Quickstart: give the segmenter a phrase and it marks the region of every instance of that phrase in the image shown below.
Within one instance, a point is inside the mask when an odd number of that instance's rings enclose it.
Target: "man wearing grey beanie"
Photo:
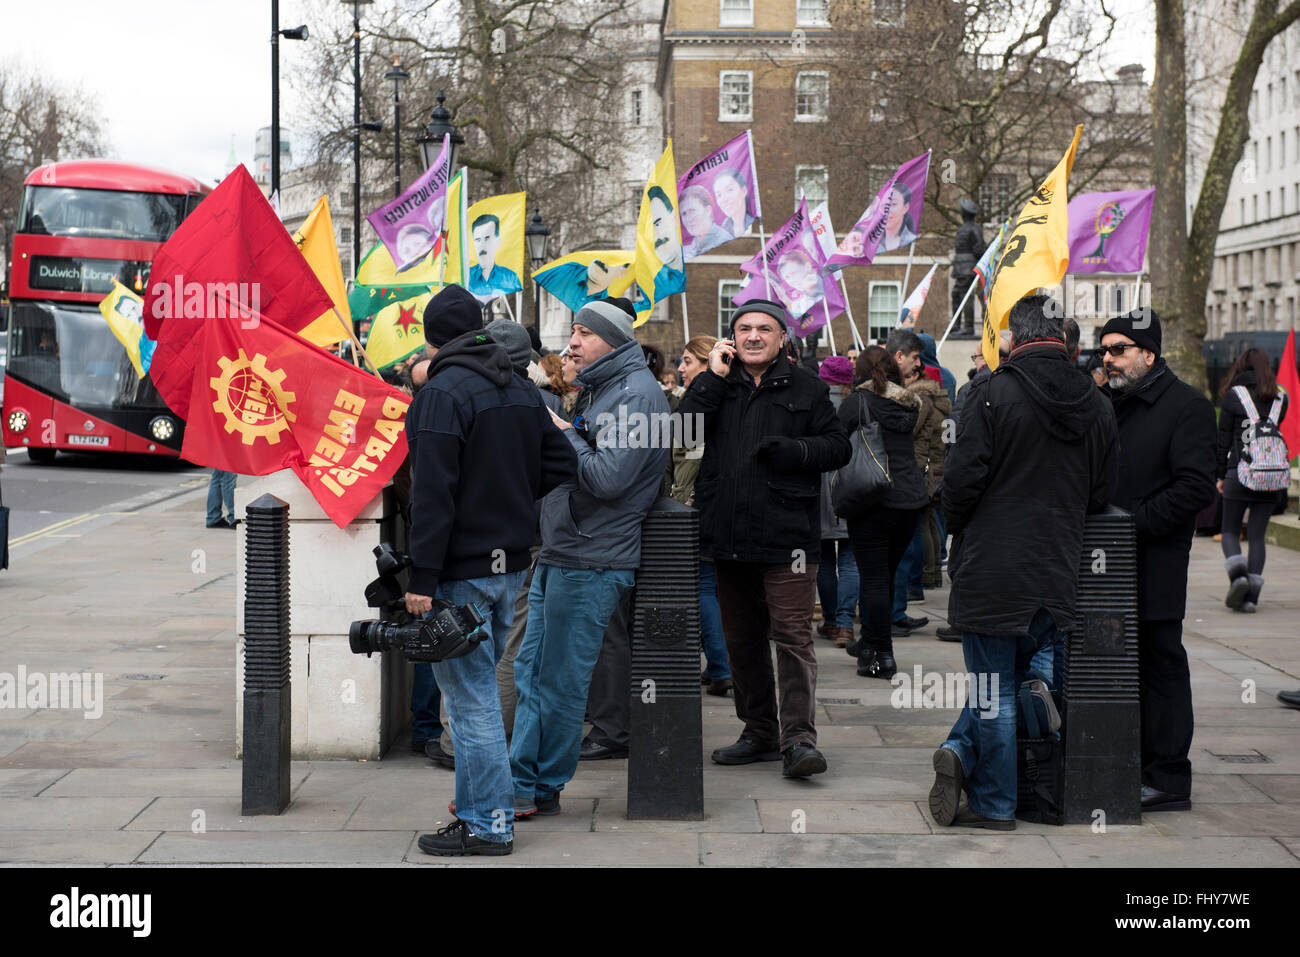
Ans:
[[[559,793],[576,771],[581,747],[583,719],[591,678],[612,613],[633,586],[640,558],[641,524],[657,496],[670,451],[641,441],[645,428],[670,412],[662,390],[645,365],[641,347],[634,338],[631,317],[612,303],[597,300],[584,306],[573,319],[569,351],[581,390],[572,424],[552,414],[553,421],[574,448],[579,464],[577,479],[557,488],[543,500],[541,524],[542,544],[530,589],[528,626],[514,666],[518,698],[510,756],[514,781],[516,817],[559,813]]]

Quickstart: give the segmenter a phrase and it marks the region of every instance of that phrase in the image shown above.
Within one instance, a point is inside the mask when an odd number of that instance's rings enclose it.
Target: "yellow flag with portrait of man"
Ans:
[[[999,363],[999,333],[1008,326],[1009,312],[1017,301],[1041,288],[1057,286],[1062,280],[1068,267],[1069,251],[1067,209],[1067,186],[1083,128],[1078,124],[1068,150],[1052,172],[1040,184],[1022,210],[1006,230],[996,267],[991,277],[983,328],[981,350],[990,369],[996,369]]]
[[[481,302],[489,302],[503,295],[512,295],[521,291],[524,272],[524,239],[526,192],[490,196],[471,205],[467,210],[468,234],[467,253],[468,269],[464,287]]]
[[[677,185],[671,138],[656,164],[642,194],[637,226],[635,256],[632,270],[609,285],[609,296],[624,296],[634,280],[646,297],[635,303],[636,314],[635,327],[647,321],[655,302],[685,291],[684,257],[679,220]]]

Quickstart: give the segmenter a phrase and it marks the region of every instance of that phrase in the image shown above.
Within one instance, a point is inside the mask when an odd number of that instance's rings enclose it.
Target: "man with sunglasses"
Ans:
[[[1142,782],[1143,811],[1170,811],[1190,809],[1191,767],[1188,756],[1194,731],[1188,661],[1181,639],[1185,610],[1189,556],[1197,513],[1214,499],[1216,423],[1213,407],[1203,395],[1177,378],[1161,356],[1162,335],[1159,317],[1146,307],[1109,320],[1101,331],[1102,358],[1118,426],[1121,446],[1119,480],[1112,503],[1133,513],[1137,535],[1138,607]]]

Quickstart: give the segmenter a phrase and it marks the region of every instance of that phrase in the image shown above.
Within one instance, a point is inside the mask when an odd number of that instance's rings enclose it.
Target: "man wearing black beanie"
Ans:
[[[1119,479],[1112,503],[1134,514],[1137,536],[1142,802],[1144,812],[1190,809],[1191,767],[1188,757],[1194,732],[1189,667],[1181,639],[1186,600],[1188,561],[1197,513],[1214,499],[1216,424],[1213,408],[1203,395],[1177,378],[1160,355],[1162,343],[1160,320],[1154,310],[1144,308],[1110,319],[1102,329],[1103,363],[1118,426],[1121,449]]]

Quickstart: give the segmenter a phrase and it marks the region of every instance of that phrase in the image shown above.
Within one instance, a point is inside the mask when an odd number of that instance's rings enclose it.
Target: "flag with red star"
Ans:
[[[403,361],[423,350],[425,343],[423,324],[424,308],[432,296],[427,293],[414,298],[392,303],[379,311],[374,320],[367,344],[367,351],[377,368],[384,368]]]

